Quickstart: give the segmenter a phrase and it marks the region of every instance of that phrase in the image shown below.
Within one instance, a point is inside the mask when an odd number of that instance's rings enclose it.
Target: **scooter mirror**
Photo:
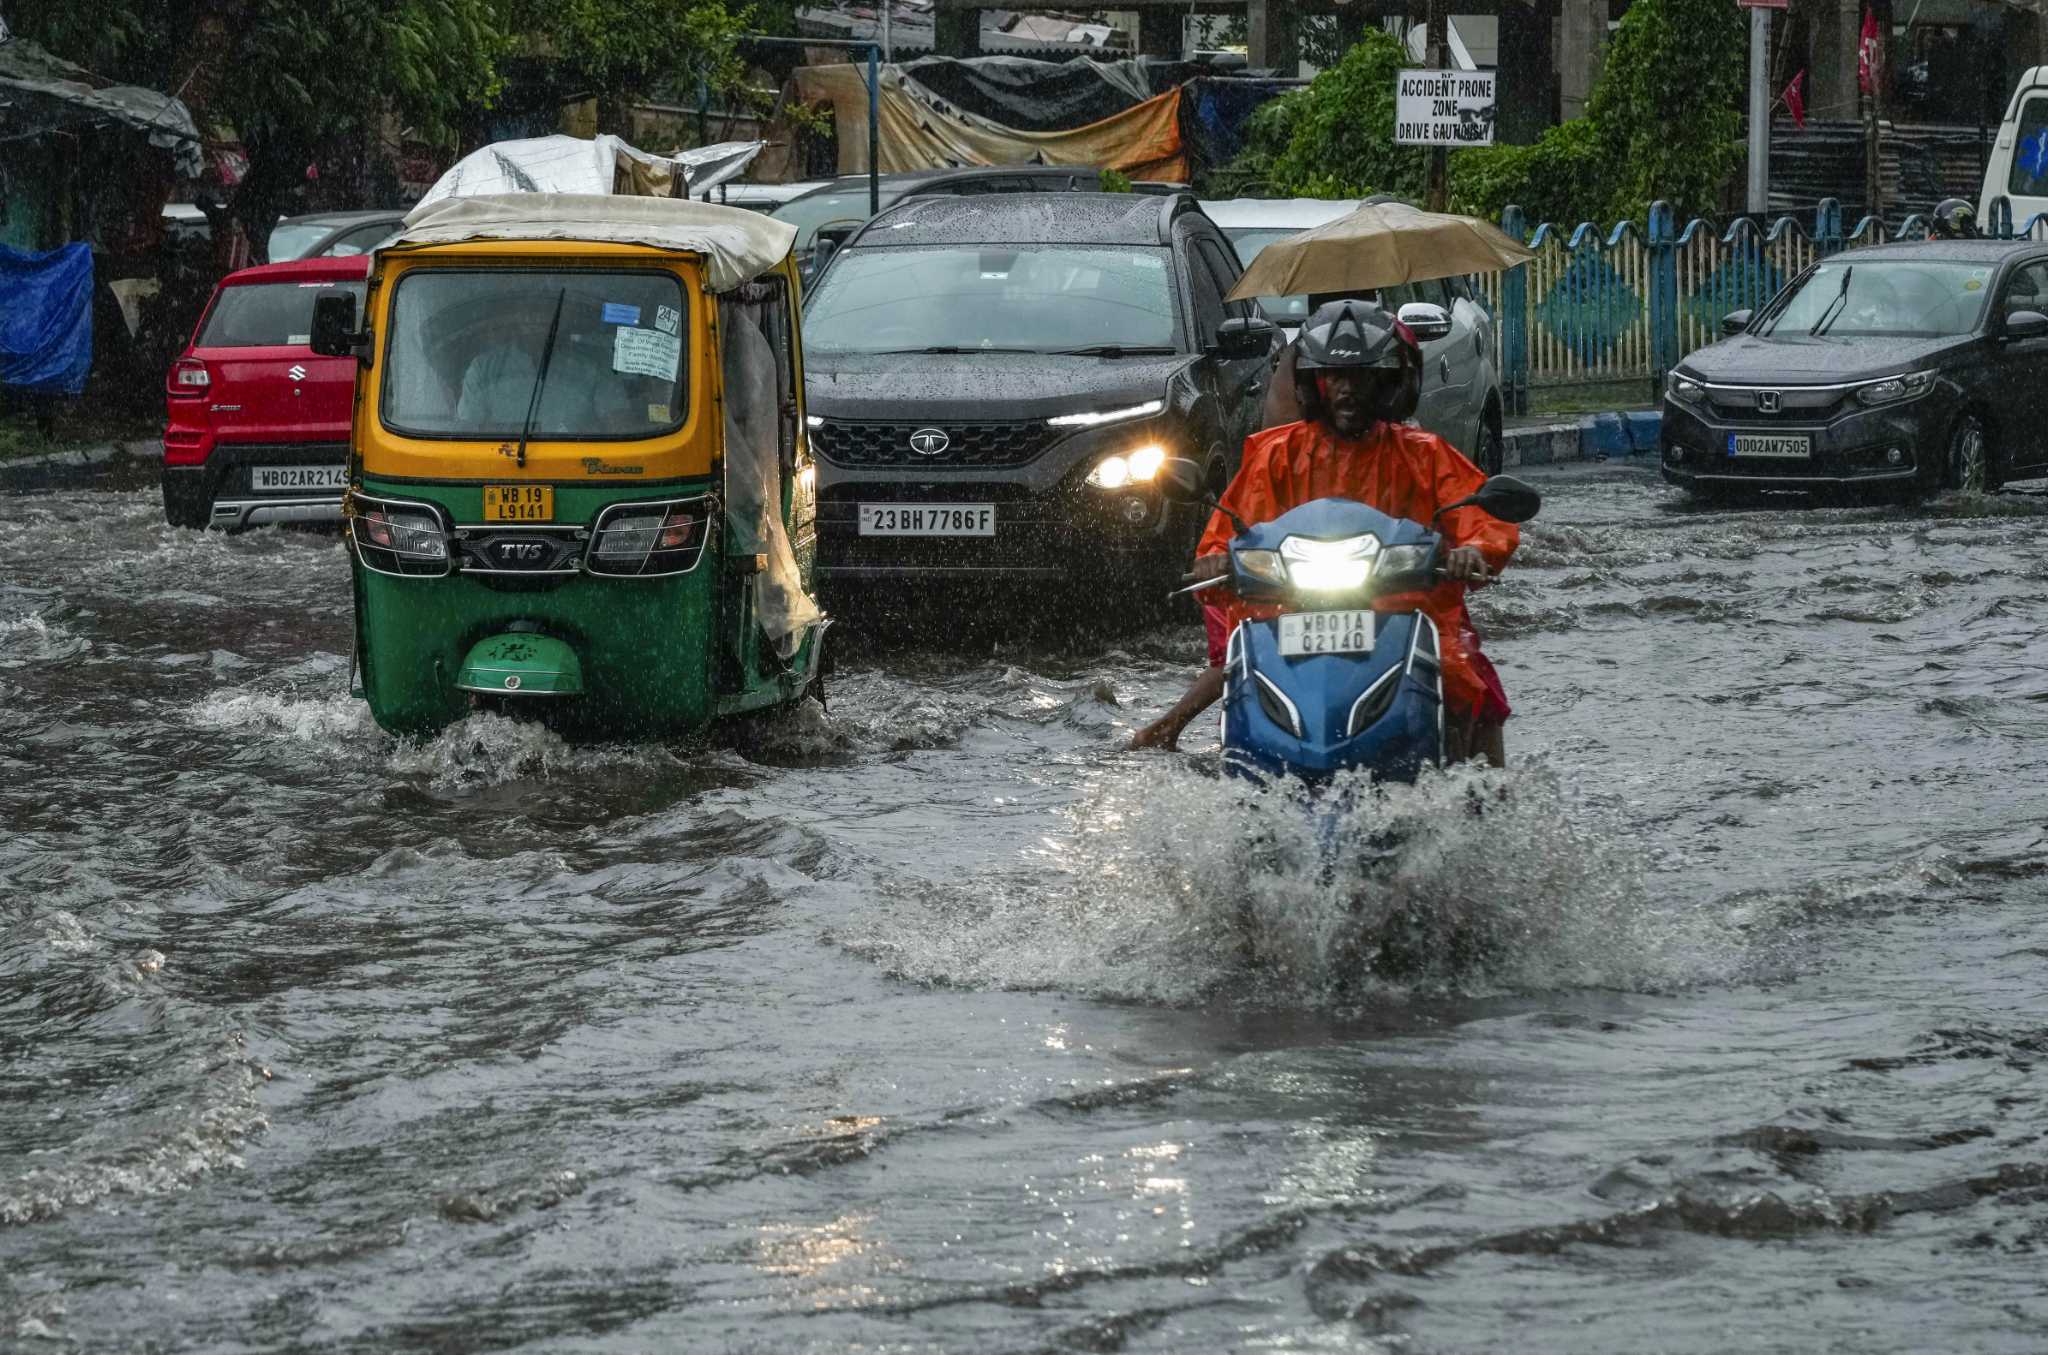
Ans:
[[[1177,502],[1198,502],[1206,497],[1202,471],[1196,462],[1183,458],[1169,458],[1163,462],[1157,474],[1157,482],[1163,495]]]
[[[1504,522],[1519,524],[1532,520],[1541,510],[1541,494],[1532,486],[1512,476],[1498,475],[1488,479],[1474,497],[1474,503],[1490,515]]]

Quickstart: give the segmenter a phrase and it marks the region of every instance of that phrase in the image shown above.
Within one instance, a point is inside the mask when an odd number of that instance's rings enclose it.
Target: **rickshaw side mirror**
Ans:
[[[317,355],[329,357],[355,356],[363,365],[368,365],[367,338],[354,330],[356,300],[346,292],[331,291],[320,294],[315,301],[310,347]]]

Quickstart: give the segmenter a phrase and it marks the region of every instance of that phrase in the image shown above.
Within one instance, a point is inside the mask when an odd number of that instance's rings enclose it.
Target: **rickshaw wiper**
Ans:
[[[529,406],[518,445],[516,463],[522,470],[526,463],[527,444],[534,426],[558,331],[560,317],[566,297],[566,286],[558,294],[558,300],[551,321]]]

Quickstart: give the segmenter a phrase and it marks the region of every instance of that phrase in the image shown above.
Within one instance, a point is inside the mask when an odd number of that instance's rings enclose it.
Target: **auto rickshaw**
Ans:
[[[751,212],[672,198],[515,194],[447,199],[422,206],[373,258],[360,333],[347,296],[319,298],[312,348],[359,360],[343,521],[352,559],[355,629],[352,675],[380,727],[398,734],[432,734],[481,706],[537,716],[569,736],[621,737],[694,732],[721,718],[797,700],[816,682],[826,621],[810,594],[816,490],[805,434],[793,229]]]

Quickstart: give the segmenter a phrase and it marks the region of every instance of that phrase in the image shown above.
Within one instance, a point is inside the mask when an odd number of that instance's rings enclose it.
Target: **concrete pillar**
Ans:
[[[1298,20],[1292,0],[1247,0],[1248,64],[1255,68],[1271,68],[1287,76],[1298,74],[1300,63]]]
[[[1186,54],[1184,12],[1178,9],[1154,6],[1140,11],[1140,19],[1138,53],[1143,56],[1175,61],[1183,60]]]
[[[1861,7],[1859,0],[1817,0],[1810,11],[1809,79],[1806,100],[1808,117],[1829,120],[1855,120],[1859,115],[1859,96],[1857,47],[1860,39]]]
[[[935,31],[934,44],[939,54],[954,57],[972,57],[980,55],[981,11],[976,9],[940,8],[934,13]]]
[[[1601,70],[1607,34],[1608,0],[1561,0],[1557,63],[1561,117],[1567,121],[1584,116],[1588,99]]]

